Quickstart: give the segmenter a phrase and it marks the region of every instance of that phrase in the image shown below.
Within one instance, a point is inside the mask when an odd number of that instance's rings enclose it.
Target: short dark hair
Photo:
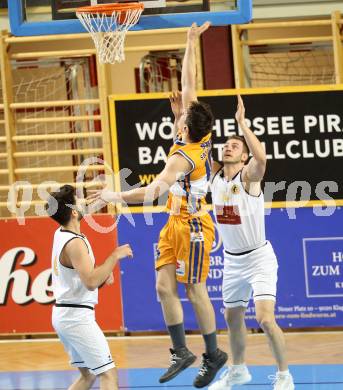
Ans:
[[[236,135],[233,135],[228,137],[227,141],[233,139],[241,141],[243,144],[243,152],[247,153],[248,155],[249,153],[249,148],[246,141],[244,137]]]
[[[204,137],[212,131],[213,126],[214,122],[214,118],[211,109],[209,105],[205,103],[196,101],[191,103],[187,111],[187,115],[185,123],[188,127],[189,131],[189,136],[192,142],[199,142]]]
[[[64,185],[56,191],[51,193],[45,206],[45,209],[52,208],[54,205],[55,201],[57,201],[57,209],[55,213],[50,215],[49,216],[61,225],[66,225],[70,221],[72,212],[72,208],[67,205],[76,205],[75,188],[70,185]]]

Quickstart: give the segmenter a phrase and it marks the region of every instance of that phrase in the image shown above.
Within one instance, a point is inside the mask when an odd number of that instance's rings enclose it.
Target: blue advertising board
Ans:
[[[155,290],[156,274],[154,267],[154,257],[160,231],[167,221],[168,215],[164,213],[151,214],[147,220],[143,214],[132,214],[133,220],[122,214],[118,227],[118,238],[119,244],[130,243],[133,249],[134,255],[133,260],[125,260],[121,262],[122,293],[124,317],[124,326],[129,331],[154,330],[166,330],[159,301]],[[220,312],[222,308],[221,288],[223,259],[221,242],[216,234],[216,241],[211,256],[211,267],[207,287],[216,311],[218,320],[218,327],[225,328],[225,321]],[[186,329],[198,329],[194,313],[185,293],[184,287],[179,284],[179,295],[183,305]]]
[[[306,291],[307,297],[316,298],[328,298],[332,297],[343,298],[342,274],[343,268],[343,237],[320,237],[315,238],[307,238],[303,240],[304,256],[305,273]]]
[[[339,208],[324,213],[318,208],[285,209],[266,209],[266,233],[273,246],[279,261],[278,284],[276,315],[278,323],[284,328],[297,328],[327,326],[343,326],[343,234],[340,238],[343,211]],[[130,243],[134,252],[134,259],[121,261],[122,283],[122,293],[125,328],[129,331],[166,330],[159,301],[155,290],[156,274],[154,268],[154,255],[160,231],[168,219],[167,213],[155,213],[147,217],[142,214],[134,214],[127,219],[125,214],[121,216],[118,227],[119,244]],[[221,291],[223,260],[221,239],[217,236],[211,255],[211,268],[207,284],[208,291],[215,309],[218,329],[225,329]],[[191,330],[198,329],[193,310],[185,295],[184,288],[180,285],[179,292],[184,308],[185,328]],[[258,328],[255,318],[253,303],[250,302],[246,316],[248,328]]]

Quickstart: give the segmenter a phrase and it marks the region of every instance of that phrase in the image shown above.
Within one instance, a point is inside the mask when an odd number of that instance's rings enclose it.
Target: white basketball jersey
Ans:
[[[73,304],[94,306],[98,301],[98,289],[91,291],[88,290],[81,280],[78,273],[75,269],[67,267],[61,264],[60,257],[63,250],[67,243],[76,238],[81,238],[87,246],[89,254],[94,265],[95,263],[95,258],[90,244],[86,237],[66,230],[61,227],[56,230],[54,236],[52,254],[52,287],[56,303],[63,304]]]
[[[255,249],[263,245],[266,241],[265,234],[264,211],[264,197],[262,191],[259,196],[250,195],[243,186],[241,175],[242,171],[238,172],[231,181],[227,181],[224,177],[223,168],[214,177],[211,185],[213,206],[218,229],[224,245],[225,250],[232,253],[239,253]]]

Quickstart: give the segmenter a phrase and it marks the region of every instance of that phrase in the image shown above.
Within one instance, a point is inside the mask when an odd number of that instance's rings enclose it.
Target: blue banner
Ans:
[[[304,260],[305,271],[306,293],[307,297],[316,298],[314,297],[323,298],[338,297],[343,298],[342,274],[343,270],[343,237],[323,237],[321,238],[306,238],[303,240]]]
[[[266,224],[267,238],[271,241],[279,262],[276,316],[281,328],[296,328],[326,326],[343,326],[343,239],[340,235],[343,212],[340,208],[324,211],[318,208],[298,208],[296,209],[276,209],[266,210]],[[162,213],[150,215],[146,218],[143,214],[134,214],[129,218],[122,214],[118,227],[119,244],[130,243],[134,252],[134,259],[121,261],[122,283],[122,293],[125,327],[129,331],[166,330],[159,301],[155,290],[156,274],[154,268],[154,255],[160,231],[166,222],[169,215]],[[215,309],[218,329],[227,328],[223,316],[223,308],[221,294],[223,259],[221,240],[217,236],[211,255],[211,268],[207,284],[208,291]],[[193,330],[198,328],[193,310],[185,295],[184,288],[180,284],[179,293],[183,304],[186,329]],[[246,316],[248,328],[258,328],[253,303],[250,302]]]

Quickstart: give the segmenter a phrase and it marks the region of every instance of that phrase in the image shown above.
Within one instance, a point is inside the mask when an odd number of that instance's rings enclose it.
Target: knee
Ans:
[[[237,322],[238,317],[235,311],[231,309],[226,309],[224,314],[225,320],[226,320],[228,324],[232,324],[236,322]]]
[[[243,315],[235,313],[229,310],[226,310],[224,316],[229,328],[233,330],[242,328],[245,326],[244,317],[244,313]]]
[[[104,372],[99,375],[102,380],[105,380],[111,383],[116,383],[116,372],[114,368],[109,370],[108,370]]]
[[[263,315],[259,316],[257,315],[256,319],[261,329],[266,333],[271,333],[276,326],[275,318],[273,316],[267,315],[269,316]]]
[[[160,300],[162,300],[171,296],[173,293],[172,289],[166,284],[160,281],[157,281],[156,286],[156,291]]]
[[[233,315],[230,311],[226,310],[224,316],[227,323],[230,327],[234,326],[237,321],[237,320],[234,314]]]
[[[93,374],[87,369],[88,370],[82,370],[81,375],[83,380],[87,385],[87,386],[91,387],[95,381],[96,380],[96,376]]]
[[[197,303],[199,299],[198,300],[198,295],[195,287],[193,286],[195,285],[186,285],[186,294],[189,301],[193,304]]]
[[[185,286],[186,294],[189,300],[192,304],[203,305],[205,306],[212,303],[211,302],[208,293],[207,288],[205,283],[200,283],[196,284],[186,284]]]
[[[93,385],[96,379],[96,376],[92,374],[90,374],[87,380],[87,383],[91,386]]]

